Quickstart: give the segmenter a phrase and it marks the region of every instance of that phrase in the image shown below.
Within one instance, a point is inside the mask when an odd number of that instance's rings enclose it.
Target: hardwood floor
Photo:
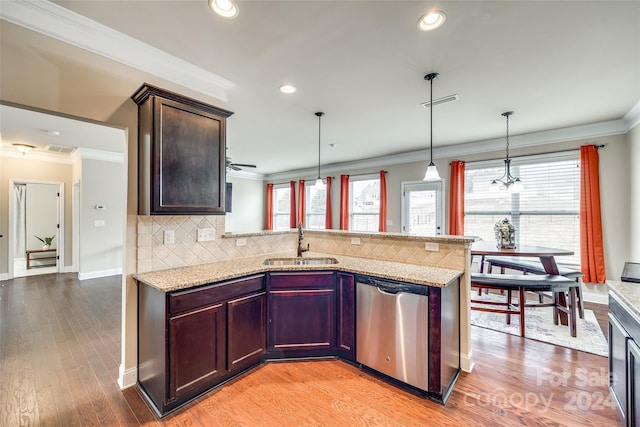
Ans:
[[[606,358],[476,327],[472,327],[472,346],[476,367],[471,374],[462,373],[446,406],[440,405],[394,387],[346,363],[337,360],[268,363],[203,396],[176,412],[160,420],[151,412],[135,387],[120,392],[116,381],[120,359],[120,277],[78,281],[72,274],[36,276],[0,282],[0,426],[133,426],[137,425],[202,426],[374,425],[503,426],[523,425],[548,426],[622,426],[621,419],[609,396]],[[593,309],[606,335],[606,306],[588,305]]]

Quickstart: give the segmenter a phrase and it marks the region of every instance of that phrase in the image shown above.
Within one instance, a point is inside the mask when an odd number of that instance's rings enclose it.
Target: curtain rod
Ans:
[[[510,159],[521,158],[533,156],[544,155],[563,153],[570,152],[577,152],[581,150],[578,147],[573,149],[569,149],[536,153],[525,155],[514,156],[510,156]],[[470,161],[470,163],[478,162],[493,161],[500,160],[504,160],[504,156],[500,158],[495,158],[479,160]],[[601,144],[594,146],[598,149],[605,148],[607,144]],[[465,163],[467,161],[461,160]],[[461,161],[460,159],[456,161]],[[451,165],[451,162],[448,164]]]
[[[370,173],[352,174],[345,174],[351,177],[359,176],[370,175],[375,175],[380,173],[378,172],[370,172]],[[383,172],[386,174],[389,172],[385,170]]]
[[[279,185],[290,184],[291,179],[290,181],[283,182],[277,183],[271,183],[269,184],[275,185]],[[316,179],[298,180],[293,180],[294,182],[301,181],[308,182],[313,181],[315,182],[317,178]],[[332,180],[336,178],[332,176],[331,176],[330,177]],[[322,179],[326,178],[328,177],[325,177]]]

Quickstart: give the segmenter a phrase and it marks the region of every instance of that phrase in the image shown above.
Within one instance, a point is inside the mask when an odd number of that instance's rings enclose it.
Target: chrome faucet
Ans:
[[[297,257],[302,257],[303,252],[305,252],[309,251],[309,245],[308,243],[306,248],[302,247],[301,243],[304,238],[304,235],[301,222],[299,222],[298,225],[298,240],[297,253]]]

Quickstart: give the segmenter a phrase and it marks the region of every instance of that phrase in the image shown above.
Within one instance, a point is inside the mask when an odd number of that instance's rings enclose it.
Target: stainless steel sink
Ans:
[[[315,258],[309,257],[307,258],[274,258],[266,259],[263,264],[266,265],[286,266],[303,265],[329,265],[338,263],[337,259],[328,257]]]

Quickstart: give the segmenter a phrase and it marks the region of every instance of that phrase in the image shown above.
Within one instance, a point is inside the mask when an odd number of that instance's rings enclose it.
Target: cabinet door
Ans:
[[[337,276],[337,346],[338,354],[342,357],[349,360],[355,361],[355,284],[354,275],[338,273]]]
[[[324,355],[335,350],[335,293],[333,289],[317,289],[315,290],[275,290],[269,292],[269,337],[268,344],[270,352],[285,357],[289,356]]]
[[[180,399],[203,390],[214,384],[217,378],[225,374],[226,336],[226,306],[221,303],[169,318],[169,367],[170,373],[169,400]]]
[[[627,355],[627,341],[629,337],[627,332],[618,321],[615,316],[609,313],[608,317],[609,327],[609,331],[608,335],[609,339],[609,387],[620,409],[622,416],[626,418],[627,410],[627,363],[626,359]]]
[[[266,351],[266,293],[262,292],[228,301],[228,370],[233,371],[240,370],[260,362]]]
[[[632,427],[640,425],[640,347],[635,340],[629,340],[628,343],[628,394],[627,425]]]

